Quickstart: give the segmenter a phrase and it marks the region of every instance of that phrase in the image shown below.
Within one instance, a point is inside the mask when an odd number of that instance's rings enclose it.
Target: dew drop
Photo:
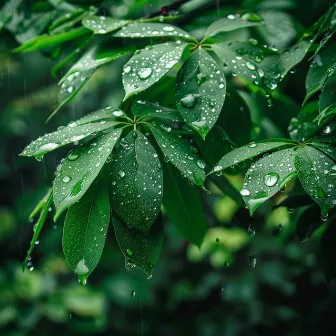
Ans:
[[[267,174],[266,174],[264,178],[264,182],[266,186],[271,187],[275,185],[278,181],[279,179],[279,175],[276,173],[269,173]]]
[[[123,68],[123,69],[125,73],[129,73],[131,69],[132,68],[128,65]]]
[[[254,148],[257,147],[258,144],[254,142],[251,142],[249,145],[250,148]]]
[[[181,100],[181,104],[185,107],[189,107],[187,108],[193,107],[196,103],[197,98],[196,97],[194,94],[188,94],[188,95],[184,97]]]
[[[64,183],[69,183],[71,181],[71,177],[69,176],[64,176],[62,180]]]
[[[257,263],[257,259],[255,255],[253,254],[252,253],[249,257],[249,265],[251,268],[255,268]]]
[[[74,160],[78,159],[79,155],[76,151],[72,151],[68,154],[67,159],[71,161],[76,161]]]
[[[123,171],[119,171],[119,173],[120,177],[124,177],[125,176],[125,172]]]
[[[253,71],[254,69],[255,71],[255,65],[249,62],[246,62],[245,65],[248,69]]]
[[[138,74],[138,77],[142,80],[144,80],[150,77],[152,73],[152,69],[150,68],[143,68],[139,70],[137,74]]]
[[[241,195],[244,196],[249,196],[250,195],[250,191],[246,189],[241,189],[240,192]]]
[[[131,249],[127,249],[126,251],[128,256],[133,256],[133,251]]]

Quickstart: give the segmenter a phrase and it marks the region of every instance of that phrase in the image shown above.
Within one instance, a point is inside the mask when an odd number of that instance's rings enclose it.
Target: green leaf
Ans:
[[[76,123],[71,123],[67,126],[60,129],[52,133],[47,134],[39,138],[28,145],[20,155],[29,157],[33,156],[41,160],[45,154],[67,144],[81,140],[90,135],[97,132],[105,130],[114,126],[120,122],[114,121],[107,121],[109,122],[95,123],[90,123],[76,126]]]
[[[203,206],[201,201],[200,192],[196,186],[190,185],[186,179],[182,178],[176,169],[171,164],[165,164],[164,171],[164,192],[163,205],[169,218],[176,227],[184,239],[200,247],[203,241],[207,228],[207,223]]]
[[[307,74],[305,85],[306,87],[306,95],[303,104],[305,104],[309,98],[322,89],[323,85],[327,78],[332,72],[336,65],[335,49],[335,45],[330,45],[329,47],[324,49],[319,55],[315,56],[314,60],[311,62],[309,70]]]
[[[191,182],[198,185],[203,186],[205,178],[205,171],[204,173],[205,164],[200,158],[200,157],[193,152],[189,144],[184,140],[177,135],[171,133],[169,130],[165,129],[165,124],[162,130],[159,125],[155,127],[151,126],[150,128],[160,148],[164,155],[182,174],[185,177]]]
[[[162,199],[162,187],[163,181],[161,164],[155,150],[146,137],[140,131],[132,131],[122,140],[111,165],[111,204],[114,212],[130,227],[134,227],[144,232],[148,231],[159,213]]]
[[[126,63],[123,69],[123,83],[126,94],[124,100],[135,94],[145,90],[151,86],[164,76],[174,65],[178,63],[187,45],[186,43],[172,42],[168,42],[166,43],[158,44],[154,45],[135,53],[133,57]]]
[[[82,198],[70,207],[67,213],[64,224],[62,244],[65,257],[69,266],[77,275],[81,283],[85,284],[87,278],[97,265],[100,259],[104,246],[110,218],[110,208],[108,190],[108,179],[102,173],[95,182],[90,187]]]
[[[157,23],[150,23],[136,22],[127,25],[114,34],[115,37],[130,38],[139,38],[160,37],[171,37],[184,40],[195,42],[195,39],[190,35],[188,33],[177,27],[169,24]]]
[[[30,259],[32,253],[36,243],[37,241],[38,243],[38,239],[42,230],[48,214],[49,213],[49,209],[51,205],[53,200],[52,193],[52,189],[50,189],[46,196],[39,204],[44,200],[45,200],[41,209],[40,215],[38,220],[34,227],[33,231],[34,231],[33,237],[31,241],[29,250],[27,251],[27,255],[23,264],[24,268],[28,263]]]
[[[11,20],[13,15],[22,2],[22,0],[11,0],[5,3],[0,12],[0,32],[6,24],[8,22]]]
[[[241,15],[237,15],[231,14],[224,18],[214,22],[207,29],[205,33],[205,37],[211,37],[217,35],[218,33],[231,31],[234,30],[264,24],[263,19],[259,15],[251,13],[244,13]]]
[[[54,201],[56,209],[55,219],[67,208],[79,200],[83,196],[97,176],[111,153],[114,146],[118,140],[122,131],[121,129],[117,129],[105,134],[101,135],[82,145],[69,153],[67,157],[62,164],[60,169],[58,172],[54,182]]]
[[[51,187],[46,194],[41,200],[35,207],[29,216],[29,220],[32,220],[37,214],[41,212],[49,198],[49,196],[52,191]]]
[[[19,47],[13,50],[13,52],[21,52],[26,53],[40,50],[46,48],[53,47],[68,41],[75,39],[84,35],[87,35],[91,32],[85,28],[72,29],[72,30],[55,35],[42,35],[30,40],[23,44]]]
[[[286,139],[269,139],[267,140],[262,140],[251,143],[245,146],[235,149],[222,157],[222,158],[214,168],[211,172],[218,172],[223,170],[231,166],[236,165],[242,162],[270,151],[281,149],[288,147],[292,147],[296,145],[296,142]]]
[[[82,22],[83,26],[91,30],[96,34],[106,34],[114,31],[128,24],[130,22],[127,20],[122,20],[114,18],[102,16],[98,16],[90,15],[83,19]]]
[[[61,80],[61,89],[59,93],[59,102],[60,104],[56,110],[49,116],[48,121],[66,104],[73,100],[87,81],[88,81],[94,72],[102,65],[108,63],[133,52],[134,48],[126,47],[112,47],[103,43],[102,45],[95,46],[88,51],[68,72]]]
[[[222,108],[225,99],[226,85],[224,74],[215,61],[204,49],[198,47],[183,65],[177,76],[176,83],[176,92],[177,108],[188,125],[194,129],[204,138],[209,131],[214,125],[217,120]]]
[[[115,233],[118,244],[125,257],[125,264],[127,269],[131,269],[135,266],[141,269],[146,273],[148,277],[151,277],[153,269],[158,262],[163,243],[164,235],[164,230],[162,218],[162,215],[159,215],[149,231],[145,233],[135,228],[129,228],[129,226],[121,220],[114,214],[112,220],[114,227]]]
[[[310,146],[301,146],[296,150],[295,157],[295,166],[298,172],[298,175],[303,187],[307,193],[320,207],[323,214],[326,215],[330,209],[336,205],[336,191],[335,187],[336,179],[336,163],[324,154],[321,151]]]
[[[71,123],[71,127],[77,126],[99,121],[103,125],[105,120],[109,121],[109,119],[113,119],[116,121],[121,120],[125,121],[128,120],[126,115],[121,109],[110,107],[112,106],[107,106],[106,108],[100,109],[89,114]]]
[[[294,160],[295,152],[292,147],[272,153],[258,160],[250,167],[245,176],[243,187],[240,192],[243,197],[245,202],[249,209],[250,215],[252,216],[255,210],[268,199],[281,190],[284,185],[296,175],[296,170],[294,164]]]
[[[326,155],[335,162],[336,162],[336,147],[335,145],[333,146],[329,144],[318,142],[313,142],[310,144],[316,148]]]
[[[322,89],[321,96],[320,94],[319,107],[320,113],[324,114],[324,118],[326,114],[326,112],[325,111],[330,109],[331,107],[332,106],[336,105],[336,72],[334,68],[331,73],[326,80]],[[328,112],[327,115],[330,115],[330,112]],[[333,106],[333,111],[335,109]]]

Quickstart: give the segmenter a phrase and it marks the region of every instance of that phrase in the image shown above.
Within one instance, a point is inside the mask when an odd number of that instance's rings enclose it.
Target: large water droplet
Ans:
[[[241,189],[240,192],[241,195],[244,196],[249,196],[250,195],[250,191],[246,189]]]
[[[245,65],[248,69],[253,71],[254,69],[255,71],[255,65],[249,62],[246,62]]]
[[[243,21],[256,22],[260,22],[264,20],[258,15],[254,13],[245,13],[240,16],[240,17]]]
[[[71,177],[69,176],[64,176],[62,180],[64,183],[69,183],[71,181]]]
[[[143,68],[139,70],[137,74],[138,74],[138,77],[142,80],[144,80],[150,77],[152,73],[152,69],[150,68]]]
[[[133,256],[133,251],[131,249],[127,249],[126,251],[128,256]]]
[[[279,175],[276,173],[269,173],[267,174],[266,174],[264,178],[264,182],[266,186],[271,187],[275,185],[278,181],[279,179]]]
[[[78,152],[76,151],[72,151],[68,154],[67,159],[71,161],[75,161],[79,156]]]
[[[181,103],[184,107],[188,107],[188,108],[192,107],[196,104],[197,98],[197,96],[193,94],[188,94],[188,95],[184,97],[181,99]]]
[[[255,268],[257,263],[257,259],[255,255],[253,254],[252,253],[249,257],[249,265],[251,268]]]
[[[124,177],[125,176],[125,172],[123,171],[119,171],[119,173],[120,177]]]

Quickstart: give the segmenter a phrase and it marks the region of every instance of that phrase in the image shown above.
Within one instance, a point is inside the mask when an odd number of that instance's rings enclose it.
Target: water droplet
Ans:
[[[248,227],[248,233],[249,233],[251,237],[255,236],[255,234],[256,232],[254,227],[251,223]]]
[[[71,177],[69,176],[64,176],[62,180],[64,183],[69,183],[71,181]]]
[[[119,117],[123,115],[124,114],[123,111],[121,111],[115,110],[117,111],[113,111],[112,114],[117,117]]]
[[[201,160],[198,160],[197,162],[197,166],[202,169],[206,168],[205,167],[205,163]]]
[[[254,148],[258,146],[258,144],[254,142],[251,142],[249,145],[250,148]]]
[[[133,131],[132,134],[133,139],[136,139],[138,136],[137,132],[135,131]]]
[[[123,171],[119,171],[119,173],[120,177],[124,177],[125,176],[125,172]]]
[[[256,39],[252,38],[249,39],[250,44],[254,45],[258,45],[258,41]]]
[[[67,159],[71,161],[75,161],[79,156],[78,152],[74,150],[72,151],[68,154]]]
[[[227,15],[227,18],[231,20],[234,20],[235,19],[235,15],[231,14]]]
[[[131,296],[132,298],[135,297],[135,291],[133,289],[131,292]]]
[[[197,85],[201,85],[202,84],[207,80],[207,76],[205,74],[201,73],[200,73],[198,74],[197,75]]]
[[[246,62],[245,65],[248,69],[253,71],[254,69],[255,71],[255,65],[249,62]]]
[[[123,69],[125,73],[129,73],[131,69],[132,68],[128,65],[123,68]]]
[[[99,29],[98,32],[100,34],[104,34],[108,31],[105,29]]]
[[[133,251],[131,249],[127,249],[126,251],[128,256],[133,256]]]
[[[287,208],[288,213],[292,214],[292,212],[293,214],[295,210],[292,208]]]
[[[150,68],[143,68],[139,70],[137,74],[138,74],[138,77],[142,80],[144,80],[150,77],[152,73],[152,69]]]
[[[264,178],[264,182],[266,186],[271,187],[275,185],[278,181],[279,179],[279,175],[276,173],[269,173],[267,174],[266,174]]]
[[[250,195],[250,191],[246,189],[241,189],[240,192],[241,195],[244,196],[249,196]]]
[[[261,78],[265,77],[264,76],[264,71],[262,69],[258,68],[257,70],[258,74],[260,77]]]
[[[162,28],[163,30],[167,32],[171,32],[174,31],[174,27],[170,26],[166,26]]]
[[[189,107],[187,108],[193,107],[196,103],[197,97],[193,94],[188,94],[188,95],[184,97],[181,100],[181,104],[185,107]]]
[[[320,217],[321,219],[321,221],[326,222],[328,219],[328,213],[324,214],[322,213]]]
[[[249,257],[249,265],[251,268],[255,268],[257,263],[257,259],[255,255],[253,254],[252,253]]]

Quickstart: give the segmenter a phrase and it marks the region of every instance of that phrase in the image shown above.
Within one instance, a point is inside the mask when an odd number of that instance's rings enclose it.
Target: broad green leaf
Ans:
[[[320,113],[325,114],[325,110],[328,110],[332,105],[336,105],[336,71],[333,71],[328,77],[325,82],[321,93],[319,103],[319,107]]]
[[[310,144],[316,148],[326,155],[336,163],[336,147],[335,145],[333,146],[329,144],[317,142],[313,142]]]
[[[48,214],[49,213],[49,209],[51,205],[53,200],[52,194],[52,190],[51,188],[44,199],[45,200],[41,209],[40,215],[38,220],[34,227],[33,231],[34,231],[33,237],[31,241],[29,250],[27,251],[27,255],[23,264],[24,268],[28,263],[30,259],[32,253],[36,243],[37,241],[38,243],[38,239],[42,230]]]
[[[201,201],[200,192],[196,186],[190,185],[186,179],[182,178],[178,171],[171,164],[165,164],[164,171],[164,190],[163,205],[169,218],[176,227],[184,239],[195,244],[199,247],[201,246],[207,227],[207,223],[203,206]]]
[[[5,3],[5,4],[0,11],[0,33],[1,31],[8,21],[10,21],[14,13],[20,5],[21,4],[23,0],[9,0],[9,1]]]
[[[240,15],[236,14],[237,15],[231,14],[224,18],[214,22],[208,27],[205,33],[205,37],[211,37],[217,35],[218,33],[231,31],[234,30],[264,24],[263,19],[259,15],[252,13],[244,13]]]
[[[60,169],[58,172],[54,182],[54,201],[56,209],[55,219],[67,208],[71,206],[83,196],[95,179],[101,170],[105,162],[111,153],[114,146],[118,140],[123,130],[118,129],[101,135],[82,145],[69,153],[67,157],[62,164]]]
[[[205,139],[206,135],[216,122],[220,113],[225,99],[226,85],[224,74],[215,61],[203,48],[197,48],[183,65],[177,76],[176,83],[176,92],[177,108],[188,125],[194,129]]]
[[[174,65],[178,63],[187,45],[186,43],[176,42],[168,42],[154,45],[135,53],[133,57],[126,63],[123,69],[123,83],[126,94],[124,100],[135,94],[145,90],[162,78]]]
[[[125,113],[121,110],[117,108],[114,108],[110,106],[108,106],[104,108],[93,112],[81,118],[76,121],[71,123],[71,127],[77,126],[99,121],[103,125],[105,120],[109,121],[109,119],[120,120],[127,120]],[[119,122],[120,125],[120,121]]]
[[[303,103],[306,103],[309,98],[322,89],[322,87],[327,78],[332,72],[334,67],[335,69],[336,67],[335,45],[330,45],[329,47],[324,49],[319,55],[316,55],[314,59],[310,65],[309,71],[308,71],[305,84],[306,88],[306,95]]]
[[[294,164],[294,160],[295,152],[293,148],[281,150],[270,154],[258,160],[250,167],[245,176],[243,187],[240,192],[243,197],[245,202],[249,209],[250,215],[252,216],[255,210],[268,199],[281,190],[282,187],[291,179],[296,175],[296,170]]]
[[[25,156],[33,156],[39,159],[43,158],[45,154],[67,144],[81,140],[90,135],[97,132],[105,130],[118,124],[118,121],[108,121],[106,122],[85,124],[76,126],[76,124],[71,123],[67,126],[60,129],[52,133],[47,134],[39,138],[28,145],[20,155]]]
[[[106,34],[121,28],[122,27],[128,24],[129,20],[122,20],[114,18],[102,16],[97,16],[91,15],[93,16],[88,16],[82,20],[82,23],[84,27],[91,30],[96,34]]]
[[[160,214],[148,232],[143,232],[135,228],[131,228],[114,214],[112,220],[118,244],[125,258],[125,265],[128,270],[136,266],[144,271],[148,277],[151,277],[153,269],[158,262],[163,243],[164,235],[164,230],[162,218],[162,215]]]
[[[95,46],[86,53],[68,72],[61,80],[61,89],[59,93],[59,102],[60,104],[56,110],[52,113],[48,119],[49,120],[66,104],[73,100],[74,98],[96,70],[102,65],[108,63],[131,53],[135,49],[128,47],[112,47],[103,43],[102,45]]]
[[[159,212],[162,199],[162,188],[163,180],[161,163],[155,150],[146,137],[140,131],[132,131],[126,137],[121,140],[120,145],[111,164],[111,203],[113,210],[129,227],[133,227],[145,232],[149,230],[156,218]]]
[[[296,142],[286,139],[270,139],[268,140],[264,140],[253,142],[245,146],[235,149],[222,157],[222,158],[214,168],[212,172],[218,172],[223,170],[231,166],[236,165],[242,162],[270,151],[281,149],[288,147],[292,147],[296,145]]]
[[[309,146],[301,146],[296,150],[295,157],[295,166],[302,185],[307,193],[320,207],[323,214],[327,214],[329,210],[336,205],[336,191],[335,187],[336,181],[336,163],[319,150]]]
[[[30,40],[23,44],[19,47],[13,50],[13,52],[21,52],[26,53],[40,50],[46,48],[53,47],[68,41],[75,39],[84,35],[87,35],[91,32],[85,28],[76,28],[78,29],[73,29],[69,31],[54,35],[43,35],[39,36],[34,39]]]
[[[82,198],[71,206],[68,211],[64,223],[62,244],[65,257],[69,266],[76,274],[82,284],[85,284],[87,278],[97,265],[100,259],[104,246],[110,218],[110,211],[108,183],[107,176],[100,175],[97,180],[93,183]]]
[[[135,22],[123,27],[117,32],[113,35],[116,37],[131,38],[137,38],[160,37],[173,37],[179,39],[195,42],[195,39],[190,35],[188,33],[177,27],[172,25],[160,23],[153,23]]]
[[[193,152],[190,146],[186,141],[182,139],[177,135],[172,133],[164,127],[160,128],[161,125],[157,125],[156,127],[150,126],[151,130],[160,148],[167,160],[169,160],[182,174],[185,177],[191,182],[198,185],[203,186],[205,178],[205,171],[204,173],[205,164],[200,158],[200,157]]]

